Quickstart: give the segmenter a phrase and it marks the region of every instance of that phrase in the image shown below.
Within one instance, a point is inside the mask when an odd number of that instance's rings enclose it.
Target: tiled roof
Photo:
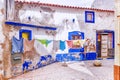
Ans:
[[[69,8],[82,9],[95,10],[103,11],[110,12],[115,12],[112,10],[108,10],[95,8],[91,8],[92,4],[94,0],[90,1],[91,0],[81,0],[82,5],[81,3],[80,5],[80,2],[78,0],[69,0],[69,2],[64,0],[33,0],[35,1],[31,0],[15,0],[15,2],[24,3],[29,4],[33,4],[47,6],[60,7],[65,8]],[[64,2],[61,1],[66,1]],[[72,2],[74,1],[74,3]],[[85,1],[85,2],[84,3],[84,1]]]

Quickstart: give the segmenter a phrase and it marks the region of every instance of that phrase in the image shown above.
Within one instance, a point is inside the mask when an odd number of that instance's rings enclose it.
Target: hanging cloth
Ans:
[[[39,42],[37,38],[34,43],[34,46],[37,53],[41,55],[47,55],[48,52],[46,47],[43,45],[42,45],[40,41]]]
[[[17,53],[22,53],[23,51],[23,39],[22,38],[19,40],[13,36],[12,41],[12,54]]]
[[[24,52],[29,51],[33,51],[34,49],[34,41],[36,40],[32,40],[30,41],[26,39],[24,39]]]
[[[43,39],[45,40],[40,40],[38,39],[39,42],[41,42],[41,44],[45,45],[47,47],[50,42],[51,44],[52,40],[47,40]]]
[[[80,48],[81,46],[80,40],[73,40],[73,48]]]
[[[64,51],[66,47],[65,45],[65,41],[61,41],[60,39],[60,43],[59,47],[60,45],[60,50]]]
[[[73,41],[72,40],[68,40],[66,41],[69,48],[72,48],[73,44]]]
[[[56,51],[59,49],[59,45],[60,41],[58,40],[53,40],[53,50]]]
[[[85,40],[80,40],[81,47],[83,47],[85,42]]]
[[[53,40],[47,40],[46,42],[48,47],[48,43],[49,45],[52,41]]]
[[[47,40],[42,40],[38,39],[39,42],[47,47]]]

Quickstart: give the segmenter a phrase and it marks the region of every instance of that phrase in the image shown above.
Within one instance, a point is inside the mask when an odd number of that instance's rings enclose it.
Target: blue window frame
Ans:
[[[22,37],[22,33],[28,33],[29,34],[28,39],[28,40],[32,40],[32,31],[30,30],[21,29],[20,31],[19,29],[19,36],[20,40]]]
[[[95,15],[94,11],[85,11],[85,22],[88,23],[95,23]]]

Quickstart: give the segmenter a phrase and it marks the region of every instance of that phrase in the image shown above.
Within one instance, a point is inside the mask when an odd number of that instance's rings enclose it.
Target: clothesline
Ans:
[[[46,49],[48,45],[52,42],[54,42],[51,44],[53,44],[52,48],[53,46],[53,50],[57,51],[57,50],[61,49],[60,50],[64,51],[68,45],[68,48],[78,48],[83,47],[83,45],[85,41],[86,40],[65,40],[67,41],[63,40],[65,41],[61,40],[52,40],[40,39],[36,39],[30,40],[30,41],[26,39],[22,39],[22,37],[19,41],[17,38],[13,37],[12,40],[12,53],[23,53],[24,50],[24,52],[28,51],[32,51],[34,47],[37,47],[38,45],[39,44],[35,45],[34,46],[34,42],[37,41],[39,41],[37,42],[43,44],[39,46],[45,45]]]

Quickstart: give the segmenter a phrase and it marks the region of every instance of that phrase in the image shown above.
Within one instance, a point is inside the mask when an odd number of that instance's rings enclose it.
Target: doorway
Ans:
[[[114,57],[114,31],[106,30],[99,30],[101,31],[96,31],[96,52],[98,53],[98,57],[105,58],[109,58]]]

